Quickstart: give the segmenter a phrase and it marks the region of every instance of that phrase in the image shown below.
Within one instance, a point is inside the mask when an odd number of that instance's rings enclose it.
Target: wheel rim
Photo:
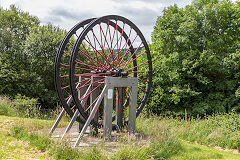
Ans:
[[[94,101],[86,102],[95,89],[102,89],[104,80],[104,76],[124,76],[124,72],[129,77],[137,77],[139,81],[138,98],[138,104],[136,116],[139,115],[147,101],[149,95],[152,82],[152,65],[150,52],[146,40],[138,28],[129,20],[123,17],[115,15],[109,15],[93,20],[84,30],[78,38],[72,51],[70,63],[70,85],[74,101],[77,107],[84,118],[88,117],[90,107],[95,103]],[[76,88],[76,84],[78,84],[79,78],[83,76],[94,76],[103,77],[96,81],[93,81]],[[93,85],[98,85],[83,97],[79,97],[78,94],[82,87]],[[123,92],[125,97],[124,103],[121,105],[124,110],[128,104],[129,88],[125,87]],[[79,63],[80,59],[85,59],[87,63]],[[81,103],[81,101],[85,101],[85,103]],[[118,89],[115,93],[119,92]],[[98,110],[101,110],[100,106]]]
[[[65,36],[61,42],[59,46],[59,47],[55,61],[55,85],[59,99],[64,109],[70,117],[72,117],[74,113],[76,108],[72,100],[72,95],[70,89],[69,76],[69,64],[71,51],[73,47],[76,40],[77,35],[81,35],[80,34],[84,29],[84,27],[91,22],[95,18],[91,18],[83,21],[75,25]],[[82,121],[78,116],[76,120],[79,122]]]

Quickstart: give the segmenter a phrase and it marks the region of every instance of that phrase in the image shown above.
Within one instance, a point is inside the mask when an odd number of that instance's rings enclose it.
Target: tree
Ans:
[[[7,95],[13,98],[19,94],[34,98],[38,98],[42,106],[46,108],[56,106],[57,100],[54,85],[54,59],[60,42],[63,38],[65,31],[52,25],[40,26],[40,22],[37,17],[32,16],[25,12],[24,12],[12,5],[9,10],[0,9],[0,83],[0,95]]]
[[[25,69],[27,64],[25,60],[25,57],[23,53],[23,47],[22,47],[31,27],[39,25],[39,21],[36,17],[32,16],[27,13],[20,10],[13,5],[11,5],[9,10],[4,10],[0,8],[0,62],[1,66],[0,71],[0,94],[8,95],[13,97],[19,93],[24,93],[22,88],[23,84],[23,78],[26,72]]]
[[[164,112],[169,111],[181,114],[186,110],[193,115],[200,114],[209,114],[219,112],[240,111],[240,101],[239,97],[240,89],[239,85],[240,75],[240,31],[240,2],[233,3],[227,0],[194,0],[192,4],[183,8],[179,8],[175,5],[165,9],[163,15],[158,18],[152,36],[153,43],[151,47],[151,51],[153,59],[154,77],[153,82],[152,96],[147,107],[148,111],[160,114]]]
[[[28,74],[35,76],[36,81],[40,80],[40,84],[36,84],[31,89],[32,94],[40,99],[42,105],[47,106],[52,106],[56,104],[57,100],[54,82],[54,61],[58,47],[66,32],[58,27],[54,26],[50,24],[45,26],[38,26],[31,29],[29,34],[26,39],[24,46],[24,54],[26,55],[28,63]]]

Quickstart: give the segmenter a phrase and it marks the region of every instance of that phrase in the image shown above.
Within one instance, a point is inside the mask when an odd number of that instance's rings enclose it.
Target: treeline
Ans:
[[[153,59],[153,84],[151,98],[147,110],[154,113],[166,113],[184,115],[185,112],[195,115],[202,115],[207,114],[240,111],[240,2],[232,2],[228,0],[194,0],[191,5],[181,8],[175,5],[165,9],[162,16],[158,17],[152,36],[152,41],[151,52]]]
[[[153,64],[153,85],[150,98],[145,109],[147,113],[184,115],[186,113],[193,115],[200,115],[227,112],[240,112],[240,6],[240,2],[232,2],[228,0],[194,0],[191,5],[181,8],[177,7],[176,5],[165,8],[162,15],[158,17],[152,36],[152,44],[150,45]],[[57,99],[54,87],[54,60],[57,48],[66,31],[52,25],[41,26],[38,18],[11,6],[9,10],[0,9],[0,64],[1,68],[0,73],[0,95],[4,94],[13,97],[19,93],[26,96],[38,98],[42,106],[49,106],[54,107]]]
[[[65,31],[50,24],[42,26],[38,18],[33,16],[26,12],[24,12],[12,5],[10,8],[5,10],[0,8],[0,79],[0,95],[6,95],[12,98],[19,94],[34,98],[38,98],[40,104],[44,107],[55,107],[58,100],[56,94],[54,84],[54,60],[58,46],[65,34]]]

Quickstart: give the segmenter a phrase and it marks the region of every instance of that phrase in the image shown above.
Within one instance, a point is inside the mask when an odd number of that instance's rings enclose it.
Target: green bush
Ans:
[[[14,108],[12,108],[11,103],[11,101],[8,97],[4,96],[0,96],[0,115],[13,116],[17,115],[16,114]]]
[[[158,17],[152,36],[152,41],[151,50],[153,61],[153,84],[151,98],[146,109],[147,111],[159,114],[168,112],[184,116],[185,109],[189,114],[196,115],[200,115],[216,113],[220,113],[234,111],[240,112],[240,89],[239,85],[240,77],[239,71],[240,65],[240,2],[233,3],[227,0],[194,0],[192,4],[180,9],[175,5],[169,7],[164,10],[163,15]]]
[[[51,110],[41,109],[41,107],[39,103],[37,98],[31,98],[17,94],[13,100],[5,96],[0,96],[0,115],[11,116],[15,116],[29,118],[41,118],[48,119],[52,117],[57,115],[51,115]]]
[[[15,109],[17,116],[22,117],[26,117],[31,118],[36,117],[34,118],[40,117],[40,108],[38,103],[38,99],[34,98],[30,98],[19,94],[13,99],[12,103],[12,107]]]

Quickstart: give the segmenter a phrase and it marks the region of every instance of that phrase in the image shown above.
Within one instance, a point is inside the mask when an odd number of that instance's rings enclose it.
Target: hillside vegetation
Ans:
[[[176,5],[168,7],[164,10],[163,15],[158,17],[152,36],[151,52],[153,60],[153,87],[150,101],[146,111],[161,114],[172,114],[184,116],[185,109],[190,114],[194,116],[216,113],[222,113],[234,111],[239,113],[240,109],[239,85],[240,77],[240,1],[233,2],[229,0],[193,0],[192,4],[180,9]]]

